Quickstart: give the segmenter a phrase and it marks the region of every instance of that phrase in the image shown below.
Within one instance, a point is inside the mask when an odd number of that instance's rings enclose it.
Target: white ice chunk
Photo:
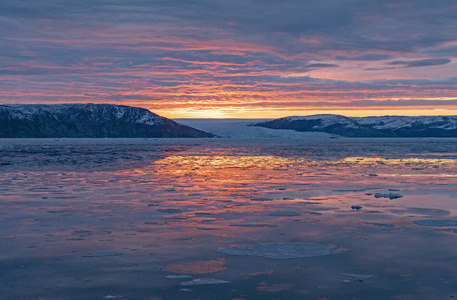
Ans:
[[[214,279],[193,279],[193,280],[185,282],[183,282],[179,285],[184,286],[189,286],[200,285],[204,285],[221,284],[230,283],[230,281]]]

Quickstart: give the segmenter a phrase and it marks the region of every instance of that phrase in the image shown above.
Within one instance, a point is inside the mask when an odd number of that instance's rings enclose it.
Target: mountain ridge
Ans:
[[[253,124],[252,126],[258,126],[273,129],[288,129],[300,132],[325,132],[331,134],[335,134],[347,137],[457,137],[457,116],[408,116],[348,117],[340,115],[328,114],[319,114],[321,115],[299,116],[291,116]]]
[[[53,104],[49,105],[39,104],[18,104],[0,105],[0,138],[106,138],[119,138],[123,137],[140,138],[169,138],[178,137],[191,138],[214,137],[214,135],[188,126],[179,124],[171,120],[151,112],[147,109],[122,105],[85,103],[87,104]]]

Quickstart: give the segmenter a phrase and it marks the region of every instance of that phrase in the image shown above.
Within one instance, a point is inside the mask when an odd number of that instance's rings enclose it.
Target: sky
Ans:
[[[269,118],[320,113],[335,113],[350,116],[389,115],[457,115],[457,1],[449,0],[161,0],[0,0],[0,104],[112,103],[142,107],[169,118]]]

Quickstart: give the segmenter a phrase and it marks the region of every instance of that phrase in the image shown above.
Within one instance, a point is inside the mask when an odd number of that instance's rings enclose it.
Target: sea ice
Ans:
[[[395,193],[375,193],[374,197],[377,198],[388,198],[392,200],[393,199],[402,198],[403,196],[403,195]]]
[[[181,279],[192,278],[192,276],[190,275],[167,275],[166,278],[171,279]]]
[[[182,212],[182,210],[178,209],[158,209],[158,211],[164,213],[173,214]]]
[[[285,216],[283,217],[290,216],[299,216],[299,213],[290,211],[276,211],[278,212],[273,212],[268,214],[268,216]]]
[[[251,201],[272,201],[275,199],[269,198],[251,198]]]
[[[104,251],[100,252],[96,252],[84,255],[81,257],[95,257],[112,256],[118,256],[123,254],[124,253],[113,251]]]
[[[398,214],[416,214],[432,216],[443,216],[448,215],[451,213],[449,211],[441,209],[420,208],[401,208],[399,209],[393,209],[389,210],[393,213]]]
[[[423,219],[425,220],[420,220],[414,221],[415,224],[425,226],[435,226],[439,227],[452,226],[457,226],[457,220],[449,220],[431,219]]]
[[[360,274],[344,273],[339,273],[339,275],[346,276],[346,277],[350,277],[358,279],[368,279],[374,277],[374,275],[364,274]]]
[[[249,224],[242,223],[238,224],[230,224],[229,226],[247,227],[271,227],[269,228],[277,227],[276,225],[266,224]]]
[[[257,256],[275,259],[285,259],[298,258],[324,256],[332,254],[332,251],[337,247],[328,246],[305,242],[294,242],[284,243],[278,242],[280,243],[267,243],[253,244],[217,249],[217,252],[228,255],[238,255]]]
[[[183,282],[179,285],[184,286],[189,286],[200,285],[204,285],[219,284],[230,283],[230,281],[221,280],[215,279],[194,279],[190,281]]]

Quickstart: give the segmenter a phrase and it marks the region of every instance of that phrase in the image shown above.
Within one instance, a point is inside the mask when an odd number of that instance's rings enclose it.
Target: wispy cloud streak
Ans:
[[[304,109],[370,109],[374,107],[388,109],[415,107],[419,109],[445,108],[454,110],[457,87],[455,59],[457,20],[457,6],[453,0],[430,1],[426,0],[373,1],[355,0],[268,1],[240,0],[227,1],[211,0],[128,1],[118,0],[54,0],[32,1],[2,0],[0,7],[0,103],[38,103],[93,102],[134,104],[167,113],[178,109],[184,114],[200,110],[248,110],[258,114],[265,110]]]

